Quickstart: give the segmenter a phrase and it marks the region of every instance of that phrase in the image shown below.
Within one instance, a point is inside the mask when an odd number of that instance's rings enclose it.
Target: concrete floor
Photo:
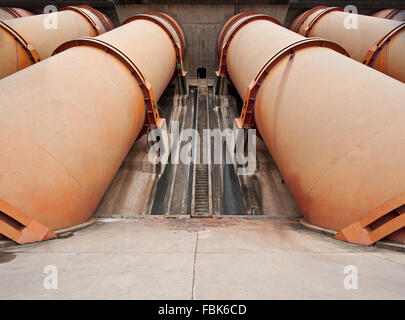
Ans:
[[[89,228],[76,232],[69,238],[52,240],[41,243],[0,249],[0,299],[335,299],[405,299],[405,254],[380,248],[358,246],[338,241],[303,228],[298,221],[282,219],[180,219],[146,218],[142,219],[110,219],[100,220]],[[358,290],[347,290],[344,286],[344,267],[352,264],[358,269]],[[45,290],[43,283],[45,278],[44,269],[48,265],[56,266],[58,273],[58,290]]]

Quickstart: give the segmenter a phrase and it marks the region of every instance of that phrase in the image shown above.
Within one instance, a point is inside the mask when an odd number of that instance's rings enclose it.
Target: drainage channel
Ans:
[[[171,153],[162,173],[156,177],[154,191],[152,191],[153,199],[150,211],[150,215],[189,215],[187,208],[187,203],[189,184],[189,164],[185,164],[180,161],[173,161]],[[167,106],[171,113],[170,120],[167,124],[168,126],[168,131],[170,135],[178,135],[179,138],[183,131],[193,127],[194,108],[195,100],[193,92],[184,94],[179,89],[180,84],[176,82],[175,93],[172,100]],[[183,140],[179,146],[180,151],[187,142]]]
[[[180,154],[186,147],[190,147],[191,157],[190,163],[182,163],[181,158],[178,163],[173,163],[170,154],[169,163],[165,165],[161,174],[157,175],[154,189],[151,194],[151,206],[149,211],[151,215],[165,215],[174,216],[185,215],[193,217],[210,217],[218,215],[242,215],[247,214],[241,185],[233,164],[215,163],[214,154],[215,138],[211,135],[208,140],[204,135],[204,129],[219,130],[232,129],[233,122],[238,113],[235,106],[224,102],[226,98],[215,94],[213,85],[203,72],[198,72],[198,78],[190,83],[191,87],[186,94],[178,93],[173,95],[173,105],[164,104],[171,109],[170,122],[168,126],[169,135],[174,135],[173,120],[178,122],[178,134],[181,139],[179,146]],[[191,129],[198,133],[193,137],[187,139],[181,135]],[[228,150],[224,142],[223,147],[223,161]]]
[[[191,206],[190,215],[193,217],[212,217],[211,188],[211,181],[210,166],[208,158],[211,154],[209,144],[197,146],[198,140],[203,143],[206,141],[203,139],[204,129],[210,129],[209,118],[209,93],[208,78],[204,75],[200,77],[200,72],[197,81],[197,94],[193,128],[197,130],[200,139],[195,139],[195,144],[193,150],[197,152],[192,156],[193,162],[190,167],[190,181],[192,193],[191,194]]]
[[[222,164],[213,166],[213,174],[216,178],[217,182],[213,184],[213,189],[218,191],[214,191],[222,196],[214,205],[220,214],[227,215],[246,215],[250,213],[245,203],[249,204],[247,193],[241,184],[233,163],[226,163],[225,159],[228,153],[234,152],[234,150],[230,150],[224,140],[223,143],[223,159]],[[229,94],[227,88],[224,93],[213,94],[213,106],[211,118],[211,126],[220,129],[222,133],[226,130],[233,129],[234,125],[234,120],[239,116],[238,103],[232,99],[232,95]],[[221,86],[226,87],[226,83]]]

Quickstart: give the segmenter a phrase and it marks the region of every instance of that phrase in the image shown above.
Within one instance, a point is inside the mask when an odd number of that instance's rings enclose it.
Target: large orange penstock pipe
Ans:
[[[66,7],[55,13],[46,14],[31,16],[15,19],[0,21],[0,59],[2,62],[0,65],[0,78],[3,78],[11,74],[49,57],[58,46],[67,41],[80,36],[97,36],[113,28],[112,22],[103,14],[97,10],[87,6],[79,6],[77,7]]]
[[[307,11],[298,16],[292,23],[290,29],[308,37],[321,37],[332,41],[340,45],[349,53],[350,57],[360,62],[399,80],[405,83],[405,60],[402,55],[405,51],[405,22],[386,19],[362,15],[355,15],[345,12],[341,8],[320,6]],[[355,17],[357,23],[352,22]]]
[[[120,27],[94,38],[82,38],[70,41],[59,48],[57,54],[45,60],[0,81],[0,168],[0,211],[3,215],[3,223],[0,214],[0,232],[20,243],[26,242],[13,227],[14,219],[26,226],[25,218],[52,230],[64,228],[82,223],[89,219],[135,140],[151,115],[156,120],[157,114],[146,112],[146,104],[159,98],[171,80],[176,70],[178,49],[182,42],[169,22],[157,14],[151,13],[133,17]],[[45,239],[38,237],[27,242]]]
[[[223,63],[220,67],[232,82],[245,102],[241,116],[237,123],[244,127],[257,127],[304,216],[312,224],[338,231],[358,221],[362,233],[370,223],[361,219],[365,216],[374,221],[376,217],[395,218],[405,201],[405,127],[405,84],[361,64],[345,56],[344,50],[325,40],[315,38],[309,39],[287,29],[260,15],[252,13],[233,20],[233,27],[227,26],[228,31],[219,45],[221,52],[226,51]],[[394,224],[379,230],[377,224],[382,224],[381,219],[369,228],[378,230],[369,237],[373,240],[388,235],[398,241],[405,242],[405,222],[399,215]],[[350,238],[345,240],[361,243],[365,241]]]

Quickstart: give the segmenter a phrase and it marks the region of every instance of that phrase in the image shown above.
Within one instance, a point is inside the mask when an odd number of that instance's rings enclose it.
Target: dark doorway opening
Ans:
[[[197,69],[197,78],[204,79],[206,78],[206,69],[201,67]]]

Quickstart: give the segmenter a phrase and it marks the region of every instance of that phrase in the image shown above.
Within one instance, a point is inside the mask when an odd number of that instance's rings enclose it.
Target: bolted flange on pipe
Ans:
[[[176,48],[174,26],[169,32],[158,16],[151,13],[147,16],[140,16],[111,31],[93,38],[88,37],[71,40],[57,49],[58,54],[0,81],[0,167],[0,233],[19,243],[38,241],[54,236],[51,231],[80,224],[89,220],[132,145],[144,127],[159,127],[165,122],[160,118],[155,104],[175,74],[179,74]],[[22,89],[24,83],[30,84]]]
[[[110,19],[102,13],[95,9],[88,6],[71,6],[60,9],[58,12],[2,21],[0,21],[0,58],[3,62],[0,66],[0,78],[3,78],[11,74],[49,57],[58,46],[67,41],[80,36],[96,36],[110,30],[114,27]]]
[[[248,14],[239,19],[231,18],[233,26],[225,25],[228,30],[222,39],[230,39],[229,43],[223,43],[222,48],[227,47],[226,55],[219,67],[219,73],[226,72],[244,102],[241,115],[235,123],[241,128],[257,128],[306,220],[315,225],[339,231],[335,238],[360,244],[369,245],[385,237],[401,242],[405,242],[405,173],[405,146],[403,142],[405,115],[405,87],[403,83],[365,66],[347,57],[344,49],[330,41],[319,38],[306,38],[264,18],[250,19]]]

